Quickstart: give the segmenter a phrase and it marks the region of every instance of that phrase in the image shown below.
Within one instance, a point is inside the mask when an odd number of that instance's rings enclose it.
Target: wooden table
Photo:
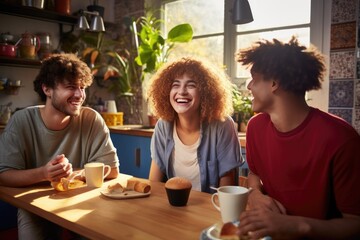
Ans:
[[[121,200],[109,198],[101,195],[99,188],[95,188],[83,187],[65,192],[57,192],[48,185],[39,185],[23,188],[12,188],[0,186],[0,198],[17,207],[25,209],[79,234],[91,239],[199,239],[201,231],[222,220],[219,213],[211,204],[211,195],[206,193],[191,191],[187,207],[174,207],[169,204],[166,195],[163,183],[155,182],[150,182],[151,186],[151,196],[143,198]],[[108,184],[113,183],[117,181],[123,183],[132,176],[121,174],[118,178],[110,181],[105,182],[102,188],[106,188]]]

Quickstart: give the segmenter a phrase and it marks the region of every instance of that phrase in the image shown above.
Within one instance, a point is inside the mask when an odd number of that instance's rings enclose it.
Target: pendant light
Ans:
[[[105,30],[103,18],[101,17],[97,11],[92,12],[83,10],[80,10],[80,16],[78,20],[78,22],[76,26],[79,29],[84,30],[88,30],[96,32],[104,32]],[[86,18],[85,14],[91,15],[93,16],[91,21],[90,28]]]
[[[234,2],[233,9],[230,11],[232,16],[231,17],[232,23],[235,24],[243,24],[251,22],[254,20],[248,0],[235,0]]]

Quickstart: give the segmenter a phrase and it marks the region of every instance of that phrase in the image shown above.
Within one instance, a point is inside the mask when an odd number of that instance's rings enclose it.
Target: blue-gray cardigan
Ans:
[[[214,121],[209,124],[207,123],[202,123],[200,134],[200,144],[197,152],[200,169],[201,191],[212,193],[213,191],[210,186],[219,187],[219,179],[235,167],[237,171],[243,162],[241,155],[241,150],[236,129],[235,128],[234,123],[231,117],[227,117],[224,122],[218,121]],[[173,131],[173,122],[164,121],[160,119],[156,124],[154,133],[151,140],[151,157],[158,165],[160,169],[166,176],[168,178],[175,177],[171,167],[171,157],[174,146]]]

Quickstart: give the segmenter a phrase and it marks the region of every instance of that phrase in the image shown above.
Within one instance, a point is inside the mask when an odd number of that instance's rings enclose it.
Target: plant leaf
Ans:
[[[95,48],[89,47],[87,47],[87,48],[83,50],[82,55],[84,57],[90,53],[95,50]]]
[[[188,41],[192,40],[193,34],[193,30],[190,24],[184,23],[186,24],[181,24],[176,26],[169,31],[167,40],[171,42],[190,42]]]
[[[94,50],[91,54],[90,64],[91,62],[91,64],[95,64],[95,62],[99,54],[99,51],[98,50]]]

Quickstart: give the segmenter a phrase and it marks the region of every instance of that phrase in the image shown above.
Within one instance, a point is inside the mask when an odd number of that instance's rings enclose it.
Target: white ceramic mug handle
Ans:
[[[221,211],[219,206],[217,204],[215,200],[215,196],[217,196],[218,199],[218,193],[214,193],[213,195],[212,193],[211,201],[214,207],[219,211]]]
[[[104,178],[103,176],[104,179],[109,175],[111,171],[111,167],[108,165],[104,165]]]

